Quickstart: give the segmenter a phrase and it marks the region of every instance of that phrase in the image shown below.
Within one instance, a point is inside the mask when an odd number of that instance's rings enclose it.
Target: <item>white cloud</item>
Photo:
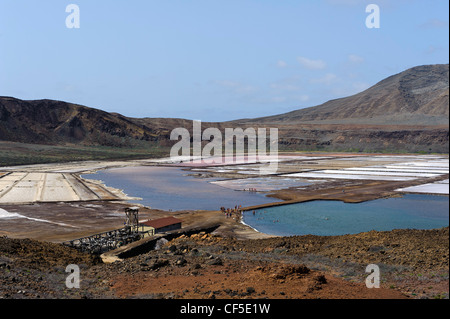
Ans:
[[[282,68],[283,68],[287,67],[287,63],[285,61],[279,60],[277,63],[277,67]]]
[[[272,90],[280,94],[280,93],[285,94],[283,93],[287,91],[296,92],[300,91],[305,88],[303,88],[301,77],[297,75],[293,75],[293,76],[286,77],[279,80],[275,82],[270,83],[269,86]]]
[[[250,85],[241,85],[235,89],[235,92],[241,94],[249,94],[254,93],[258,91],[258,88],[254,86]]]
[[[316,83],[320,84],[329,85],[336,81],[338,79],[337,75],[336,75],[332,73],[328,73],[323,76],[323,77],[310,80],[310,83]]]
[[[213,82],[218,85],[227,89],[236,94],[245,95],[254,93],[260,90],[256,87],[251,85],[241,83],[241,82],[226,80],[218,80]]]
[[[433,54],[440,51],[445,50],[444,48],[439,46],[429,45],[427,49],[423,52],[428,55]]]
[[[218,80],[214,82],[223,87],[234,88],[239,86],[241,84],[238,82],[226,80]]]
[[[442,20],[438,19],[429,19],[429,20],[419,26],[420,27],[425,29],[444,28],[448,28],[449,26],[449,22],[447,21]]]
[[[290,83],[271,83],[270,86],[271,89],[282,91],[298,91],[302,89],[300,86]]]
[[[351,63],[355,64],[359,64],[363,62],[364,62],[364,58],[363,58],[359,56],[354,54],[350,54],[348,57],[348,59]]]
[[[323,69],[326,67],[326,63],[322,60],[318,59],[319,60],[314,60],[303,57],[298,57],[297,59],[300,64],[306,68],[311,69]]]
[[[282,103],[286,101],[288,99],[285,97],[281,97],[277,96],[279,97],[271,97],[270,100],[271,102],[276,103]]]
[[[296,99],[302,102],[305,102],[309,100],[310,98],[308,95],[304,94],[304,95],[297,96]]]

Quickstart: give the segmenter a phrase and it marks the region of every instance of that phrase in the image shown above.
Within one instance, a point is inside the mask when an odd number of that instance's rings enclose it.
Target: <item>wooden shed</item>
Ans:
[[[181,229],[182,225],[182,221],[181,220],[174,217],[164,217],[166,218],[162,218],[153,220],[149,220],[145,222],[140,222],[140,226],[153,228],[155,233],[160,233],[174,230]]]

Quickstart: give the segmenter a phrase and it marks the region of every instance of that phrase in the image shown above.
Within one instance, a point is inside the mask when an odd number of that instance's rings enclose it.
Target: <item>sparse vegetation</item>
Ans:
[[[35,144],[30,144],[10,142],[0,142],[0,166],[52,163],[78,161],[97,160],[119,160],[149,158],[163,157],[168,155],[170,150],[168,147],[163,147],[155,145],[150,145],[146,148],[142,147],[138,148],[120,147],[94,146],[69,145],[65,146],[59,146]]]

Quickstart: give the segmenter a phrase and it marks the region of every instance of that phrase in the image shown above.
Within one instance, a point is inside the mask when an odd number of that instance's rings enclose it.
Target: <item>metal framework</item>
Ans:
[[[137,232],[139,227],[139,208],[137,207],[130,207],[125,209],[126,219],[125,225],[131,228],[133,232]]]
[[[138,207],[132,207],[125,210],[126,218],[125,227],[80,238],[68,241],[63,243],[64,245],[75,248],[81,251],[96,254],[100,254],[107,251],[115,249],[119,247],[141,239],[147,235],[149,236],[154,235],[153,230],[143,231],[144,230],[139,231]]]

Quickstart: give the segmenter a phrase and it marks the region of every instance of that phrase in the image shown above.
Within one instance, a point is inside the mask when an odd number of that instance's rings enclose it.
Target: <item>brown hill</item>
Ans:
[[[238,122],[265,123],[281,123],[285,124],[292,123],[349,124],[416,125],[431,125],[448,124],[449,116],[449,65],[444,63],[439,65],[427,65],[415,67],[387,78],[366,90],[353,96],[329,101],[321,105],[298,110],[283,114],[249,120],[242,120]]]
[[[442,65],[428,65],[415,67],[387,78],[361,93],[348,97],[329,101],[321,105],[293,111],[288,113],[260,118],[231,121],[229,125],[238,126],[252,126],[279,127],[279,143],[281,149],[301,150],[348,151],[383,152],[430,152],[449,153],[449,64]]]
[[[121,146],[140,141],[155,141],[167,132],[157,128],[152,128],[134,123],[133,120],[119,114],[106,112],[96,109],[61,101],[47,100],[39,100],[25,101],[10,97],[0,97],[0,140],[27,143],[63,145],[73,143],[89,145]]]
[[[361,93],[345,98],[330,101],[318,106],[294,111],[285,114],[253,119],[247,119],[218,123],[202,123],[202,128],[217,127],[222,131],[226,127],[278,127],[280,149],[293,150],[419,152],[448,152],[449,86],[449,64],[419,66],[389,77]],[[167,149],[176,142],[170,140],[170,131],[176,127],[184,127],[191,131],[193,122],[183,119],[147,118],[138,119],[66,102],[50,100],[38,100],[26,101],[11,97],[0,97],[0,141],[34,144],[98,146],[114,148],[121,147],[140,149],[148,149],[155,146]]]

